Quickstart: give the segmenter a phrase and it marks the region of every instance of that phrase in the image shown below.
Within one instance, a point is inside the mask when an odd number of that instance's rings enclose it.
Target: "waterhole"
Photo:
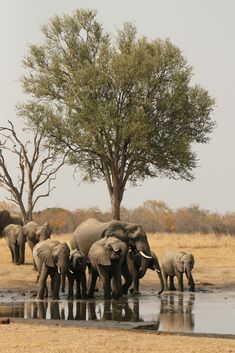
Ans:
[[[160,298],[156,295],[151,293],[142,293],[140,296],[124,298],[117,300],[105,301],[98,297],[96,300],[82,300],[68,301],[62,298],[60,301],[54,301],[49,299],[41,301],[30,298],[24,293],[23,295],[11,293],[2,295],[0,305],[0,317],[6,317],[27,319],[62,320],[72,320],[78,322],[93,322],[98,326],[100,322],[106,323],[113,322],[119,323],[119,327],[124,327],[124,323],[128,323],[135,328],[142,328],[166,332],[203,333],[228,334],[235,334],[235,293],[188,293],[171,292],[162,294]]]

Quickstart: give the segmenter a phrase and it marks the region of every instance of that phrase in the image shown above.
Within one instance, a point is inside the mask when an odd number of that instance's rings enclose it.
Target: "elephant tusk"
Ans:
[[[58,273],[61,274],[61,272],[59,268],[58,269]]]
[[[72,275],[73,273],[73,271],[69,269],[69,271]]]
[[[139,251],[141,255],[145,258],[150,259],[152,259],[152,257],[147,255],[141,250]]]
[[[154,270],[158,273],[161,273],[161,271],[157,269]]]

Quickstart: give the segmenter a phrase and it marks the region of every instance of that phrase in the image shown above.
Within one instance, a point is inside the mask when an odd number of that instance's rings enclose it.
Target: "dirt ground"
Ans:
[[[66,326],[65,322],[54,325],[33,322],[29,324],[12,319],[9,324],[0,325],[0,352],[9,353],[14,352],[27,353],[42,352],[53,353],[94,352],[98,353],[115,351],[124,352],[157,352],[180,353],[235,352],[235,339],[174,335],[145,332],[127,331],[115,329],[89,328]],[[177,235],[161,234],[153,235],[147,235],[151,246],[159,258],[168,249],[177,249],[181,251],[192,252],[195,258],[195,268],[193,273],[197,288],[208,288],[214,291],[235,290],[235,237],[208,235]],[[32,270],[32,258],[28,247],[26,247],[26,264],[21,266],[13,265],[10,261],[10,254],[4,239],[0,239],[0,294],[9,291],[21,293],[37,290],[36,279],[36,272]],[[142,290],[158,290],[159,282],[154,272],[149,271],[141,283]],[[70,235],[60,236],[56,235],[52,238],[69,242]]]

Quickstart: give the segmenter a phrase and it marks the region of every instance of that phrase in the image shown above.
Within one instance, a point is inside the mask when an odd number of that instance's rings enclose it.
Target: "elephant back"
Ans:
[[[91,218],[93,219],[89,219],[82,223],[77,227],[72,235],[70,240],[70,244],[72,249],[77,249],[83,252],[85,256],[88,256],[88,253],[91,247],[94,243],[100,239],[101,239],[105,229],[106,229],[107,225],[106,223],[99,222],[98,220]]]

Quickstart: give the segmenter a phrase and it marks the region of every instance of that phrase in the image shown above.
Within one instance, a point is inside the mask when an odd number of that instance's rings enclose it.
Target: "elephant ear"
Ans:
[[[183,273],[185,271],[185,267],[183,259],[184,255],[184,253],[180,253],[177,255],[176,262],[176,266],[178,270],[179,271]]]
[[[193,269],[195,261],[194,258],[195,257],[191,254],[189,254],[189,256],[191,260],[191,268]]]
[[[45,246],[38,248],[37,253],[38,257],[44,262],[46,266],[51,267],[55,267],[54,259],[52,254],[52,250],[49,248]]]

